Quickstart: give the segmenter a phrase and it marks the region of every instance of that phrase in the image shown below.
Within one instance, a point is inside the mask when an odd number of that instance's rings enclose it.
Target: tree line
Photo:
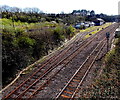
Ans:
[[[61,23],[60,22],[68,24],[68,25],[78,23],[76,22],[85,21],[92,21],[96,19],[97,18],[101,18],[105,20],[107,22],[112,22],[116,21],[116,20],[118,16],[116,15],[112,15],[110,16],[102,13],[100,14],[96,14],[94,10],[88,10],[84,9],[80,10],[74,10],[70,13],[67,14],[63,12],[59,14],[55,14],[53,13],[49,14],[45,13],[38,8],[26,8],[22,9],[17,7],[12,7],[5,5],[4,6],[0,6],[0,10],[2,14],[2,18],[12,19],[14,21],[18,21],[31,23],[37,22],[52,21],[56,21],[57,23]]]

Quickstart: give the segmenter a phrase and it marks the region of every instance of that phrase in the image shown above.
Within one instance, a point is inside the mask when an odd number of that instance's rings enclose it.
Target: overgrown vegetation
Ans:
[[[49,50],[52,50],[62,44],[63,41],[64,43],[64,40],[74,35],[74,33],[75,29],[71,26],[65,26],[65,25],[61,23],[61,24],[49,22],[31,23],[30,24],[26,22],[25,23],[23,22],[17,21],[19,22],[14,22],[10,19],[8,19],[2,18],[4,19],[0,19],[1,22],[2,20],[2,29],[1,27],[2,33],[2,54],[3,70],[3,85],[7,84],[11,79],[11,77],[15,76],[15,75],[17,72],[35,61],[48,54]]]
[[[102,73],[99,78],[95,80],[95,82],[88,87],[82,90],[84,91],[81,93],[81,98],[100,98],[113,99],[117,98],[116,99],[120,98],[120,94],[119,96],[120,90],[119,92],[120,84],[120,77],[119,79],[120,75],[120,37],[118,40],[117,38],[116,47],[114,49],[109,52],[108,53],[105,58],[105,68],[104,68]]]

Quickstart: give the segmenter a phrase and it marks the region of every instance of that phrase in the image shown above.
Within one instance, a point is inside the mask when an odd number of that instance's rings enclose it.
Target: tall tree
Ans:
[[[90,13],[91,16],[95,16],[95,11],[93,9]]]

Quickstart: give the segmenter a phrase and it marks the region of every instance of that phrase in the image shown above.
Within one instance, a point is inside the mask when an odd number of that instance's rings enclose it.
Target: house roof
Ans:
[[[101,21],[105,21],[103,19],[99,18],[97,18],[97,20]]]

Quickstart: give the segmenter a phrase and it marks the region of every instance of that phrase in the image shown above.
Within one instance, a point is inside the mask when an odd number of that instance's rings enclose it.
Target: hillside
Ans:
[[[2,51],[3,73],[3,86],[11,81],[11,77],[15,77],[15,74],[25,67],[26,66],[27,66],[39,59],[46,55],[52,50],[58,47],[67,39],[74,35],[75,29],[71,26],[65,26],[64,24],[60,24],[51,22],[31,23],[23,22],[17,21],[19,22],[12,22],[12,20],[3,18],[4,19],[0,19],[0,21],[2,21],[2,43]]]

